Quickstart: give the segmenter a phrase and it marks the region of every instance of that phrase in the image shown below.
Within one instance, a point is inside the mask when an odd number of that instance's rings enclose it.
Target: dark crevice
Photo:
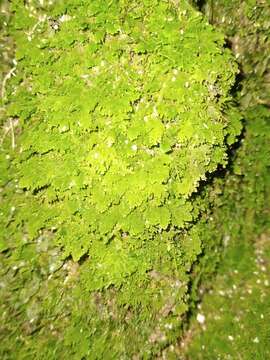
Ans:
[[[205,0],[195,0],[194,2],[193,0],[193,4],[199,11],[203,12],[206,2]]]

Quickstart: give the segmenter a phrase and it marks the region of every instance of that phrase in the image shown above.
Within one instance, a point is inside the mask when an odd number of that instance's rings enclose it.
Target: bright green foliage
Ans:
[[[51,8],[31,10],[16,0],[12,5],[14,13],[11,25],[12,34],[16,40],[17,77],[13,80],[16,93],[11,96],[7,112],[8,116],[19,118],[20,135],[17,146],[21,153],[16,158],[16,176],[19,189],[23,189],[30,205],[25,209],[15,205],[16,211],[14,233],[22,223],[24,232],[31,240],[44,228],[56,230],[56,241],[64,247],[66,256],[71,254],[75,261],[88,253],[95,258],[95,269],[99,262],[115,262],[113,254],[124,254],[118,266],[108,276],[106,268],[99,268],[99,288],[115,283],[121,266],[127,276],[139,268],[143,271],[152,267],[150,258],[142,270],[140,255],[149,240],[161,233],[171,231],[171,237],[195,218],[189,198],[207,172],[213,172],[219,164],[226,165],[226,136],[232,142],[240,129],[238,116],[230,118],[230,124],[223,114],[229,100],[228,91],[234,82],[235,66],[228,52],[222,49],[223,37],[204,22],[200,14],[195,12],[184,3],[178,9],[170,2],[147,2],[142,6],[132,2],[92,2],[86,5],[76,1],[59,3]],[[130,265],[123,267],[122,260]]]
[[[204,225],[207,221],[209,200],[194,196],[201,181],[218,168],[227,164],[227,151],[241,131],[240,116],[232,106],[229,93],[235,79],[236,65],[229,51],[223,48],[224,38],[184,1],[177,5],[172,1],[58,1],[50,5],[14,0],[10,4],[13,14],[9,27],[10,35],[16,40],[16,76],[11,79],[7,88],[6,117],[3,121],[4,128],[9,129],[1,150],[1,215],[0,222],[3,269],[7,269],[3,290],[3,320],[6,335],[3,357],[12,358],[11,344],[17,343],[15,353],[26,359],[38,353],[40,358],[63,358],[68,353],[71,358],[107,359],[139,357],[149,358],[177,339],[182,326],[182,319],[189,306],[190,271],[199,254],[210,251],[216,246],[210,238],[203,242]],[[16,330],[10,334],[16,323],[22,324],[20,337]],[[71,254],[73,260],[66,261]]]

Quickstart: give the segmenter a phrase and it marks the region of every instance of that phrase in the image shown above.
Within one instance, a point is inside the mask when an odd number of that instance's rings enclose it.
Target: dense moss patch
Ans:
[[[12,13],[7,31],[15,43],[14,75],[8,80],[3,101],[5,115],[1,121],[2,126],[0,198],[2,204],[0,222],[2,275],[1,298],[3,339],[1,350],[3,358],[57,358],[68,357],[78,359],[150,358],[175,341],[181,332],[184,317],[196,295],[196,285],[205,273],[211,273],[215,268],[222,237],[215,238],[205,229],[211,218],[211,205],[216,194],[210,193],[195,196],[200,184],[220,166],[226,167],[228,150],[241,131],[240,114],[232,106],[230,90],[234,84],[237,66],[229,50],[224,48],[224,37],[184,0],[179,5],[172,1],[95,1],[87,2],[76,0],[49,2],[38,2],[13,0],[10,9]],[[197,272],[192,270],[200,254],[205,254]]]

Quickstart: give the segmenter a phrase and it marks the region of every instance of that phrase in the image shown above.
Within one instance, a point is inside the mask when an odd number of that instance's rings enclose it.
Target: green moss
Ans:
[[[230,90],[234,83],[237,67],[230,52],[224,48],[224,37],[205,21],[201,15],[184,2],[177,6],[171,1],[145,1],[139,4],[134,1],[59,1],[50,5],[18,1],[11,2],[12,15],[8,29],[16,44],[16,76],[11,78],[6,89],[5,114],[1,124],[9,129],[1,148],[1,216],[0,220],[2,277],[1,295],[2,333],[1,357],[5,359],[30,358],[48,359],[69,357],[76,359],[152,358],[178,338],[191,303],[196,300],[197,285],[205,274],[212,273],[220,256],[217,250],[222,246],[222,236],[212,237],[213,226],[208,222],[218,190],[197,194],[199,185],[220,166],[226,167],[228,150],[241,131],[239,112],[232,108]],[[194,267],[200,253],[204,255],[198,267]]]
[[[244,245],[243,241],[239,243],[234,243],[227,252],[211,293],[205,296],[204,300],[199,312],[205,315],[204,331],[199,330],[196,325],[191,326],[192,339],[186,359],[231,358],[236,358],[241,354],[241,359],[264,359],[269,357],[269,338],[270,334],[268,325],[270,320],[269,305],[269,282],[268,277],[269,267],[262,264],[269,264],[269,257],[265,253],[267,246],[269,252],[269,237],[264,237],[264,244],[260,244],[263,238],[258,239],[255,249],[249,244]]]
[[[109,241],[113,251],[121,251],[124,242],[126,248],[141,249],[140,241],[150,239],[165,231],[171,231],[172,235],[187,227],[195,219],[189,198],[207,172],[213,172],[219,164],[225,165],[227,161],[226,139],[230,135],[230,144],[240,131],[239,116],[226,118],[223,114],[230,100],[228,92],[234,81],[236,67],[229,53],[223,49],[224,37],[205,24],[200,15],[184,4],[179,9],[169,2],[146,3],[140,6],[135,4],[93,3],[87,6],[74,2],[50,9],[29,9],[20,2],[13,4],[14,13],[10,27],[16,42],[17,73],[22,82],[18,87],[18,78],[9,91],[16,88],[16,94],[11,96],[6,115],[20,118],[21,135],[17,141],[22,151],[16,162],[18,186],[28,192],[34,207],[40,210],[33,220],[30,213],[17,214],[30,238],[34,238],[41,228],[56,228],[57,242],[64,247],[67,257],[70,253],[76,261],[89,252],[99,252],[95,248],[101,241],[106,245]],[[103,287],[116,283],[104,273]]]

